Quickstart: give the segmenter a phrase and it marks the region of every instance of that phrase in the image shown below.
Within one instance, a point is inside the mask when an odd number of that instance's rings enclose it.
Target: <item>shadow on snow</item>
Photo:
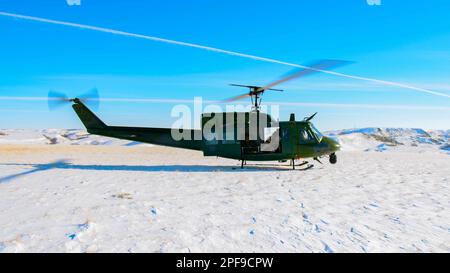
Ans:
[[[240,166],[230,166],[186,165],[156,165],[152,166],[136,165],[87,165],[73,164],[65,160],[59,160],[55,162],[39,164],[30,164],[12,163],[0,164],[0,166],[17,166],[30,167],[33,169],[19,173],[2,177],[0,177],[0,184],[24,176],[34,173],[44,171],[55,169],[98,171],[114,171],[137,172],[231,172],[274,171],[288,171],[292,170],[288,166],[263,164],[246,165],[244,169],[241,169]]]

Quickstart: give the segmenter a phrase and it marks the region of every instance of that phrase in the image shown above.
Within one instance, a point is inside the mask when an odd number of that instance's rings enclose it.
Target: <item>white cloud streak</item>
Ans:
[[[266,62],[279,64],[299,68],[308,69],[327,74],[353,79],[365,81],[408,89],[437,96],[450,98],[449,94],[442,93],[406,84],[394,82],[359,76],[352,75],[309,67],[289,62],[268,58],[242,53],[207,46],[179,41],[157,37],[133,33],[101,27],[62,21],[43,18],[17,14],[9,13],[0,11],[0,16],[4,16],[19,19],[35,21],[45,23],[68,26],[82,29],[86,29],[96,31],[118,35],[131,37],[149,40],[171,44],[194,48],[226,54],[234,56]]]
[[[331,108],[348,108],[371,109],[380,109],[403,110],[427,110],[450,111],[450,107],[440,106],[416,105],[406,105],[366,104],[359,104],[337,103],[307,102],[284,102],[268,101],[264,103],[267,105],[294,106],[310,107]],[[158,104],[162,103],[171,104],[189,104],[194,103],[194,99],[158,99],[136,98],[101,98],[100,101],[105,102],[117,102],[140,103],[153,103]],[[39,101],[58,100],[57,98],[37,97],[17,97],[1,96],[0,101]],[[207,100],[202,100],[202,103],[207,104],[220,104],[227,105],[221,101]],[[236,104],[249,104],[242,102],[236,102]]]

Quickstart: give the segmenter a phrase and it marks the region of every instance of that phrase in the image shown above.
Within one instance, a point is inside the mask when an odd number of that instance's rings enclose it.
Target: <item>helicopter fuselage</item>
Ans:
[[[279,127],[275,128],[279,131],[279,137],[272,150],[263,148],[268,144],[266,141],[258,140],[249,141],[245,140],[237,141],[221,140],[217,141],[213,144],[208,144],[208,141],[204,141],[202,147],[205,156],[215,156],[233,159],[253,161],[281,161],[293,159],[308,158],[316,158],[327,155],[333,154],[340,149],[340,145],[335,140],[325,136],[317,135],[311,122],[285,121],[279,123]]]
[[[241,113],[244,117],[244,130],[239,130],[235,125],[230,135],[230,126],[212,126],[207,133],[207,125],[212,116],[224,115],[231,116],[231,120],[236,121],[240,113],[211,113],[202,115],[202,130],[195,130],[160,128],[109,126],[104,123],[79,100],[73,99],[73,108],[86,128],[88,132],[92,134],[147,143],[180,148],[202,151],[205,156],[214,156],[245,161],[282,161],[303,158],[316,158],[330,154],[330,162],[334,163],[331,157],[335,158],[335,153],[340,147],[336,141],[321,134],[310,121],[296,121],[292,114],[290,121],[277,122],[273,127],[270,116],[257,112],[257,124],[261,116],[265,118],[265,126],[260,126],[253,139],[247,130],[251,123],[252,112]],[[224,138],[216,138],[219,131],[232,137]],[[181,133],[184,137],[178,138],[173,136]]]

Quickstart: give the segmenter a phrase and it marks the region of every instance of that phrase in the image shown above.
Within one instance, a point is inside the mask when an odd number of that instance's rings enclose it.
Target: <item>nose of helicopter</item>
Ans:
[[[338,143],[339,142],[329,137],[326,137],[326,141],[330,150],[333,152],[339,151],[341,147],[342,146]]]
[[[336,140],[332,140],[331,142],[331,146],[330,144],[332,150],[335,151],[339,151],[341,147],[341,146]]]

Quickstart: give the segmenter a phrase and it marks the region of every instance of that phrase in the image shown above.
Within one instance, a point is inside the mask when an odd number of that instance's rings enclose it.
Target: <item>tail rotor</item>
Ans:
[[[77,97],[82,103],[89,105],[90,108],[94,110],[96,110],[99,108],[100,100],[99,93],[96,87]]]
[[[58,92],[51,90],[50,90],[48,94],[48,107],[50,111],[56,110],[57,109],[63,106],[69,102],[72,101],[63,93]]]
[[[53,111],[60,108],[69,103],[74,102],[76,98],[83,103],[89,105],[93,110],[97,110],[99,107],[99,102],[100,102],[98,90],[95,87],[87,92],[75,98],[69,98],[66,94],[56,91],[50,90],[48,94],[48,107],[50,111]]]

